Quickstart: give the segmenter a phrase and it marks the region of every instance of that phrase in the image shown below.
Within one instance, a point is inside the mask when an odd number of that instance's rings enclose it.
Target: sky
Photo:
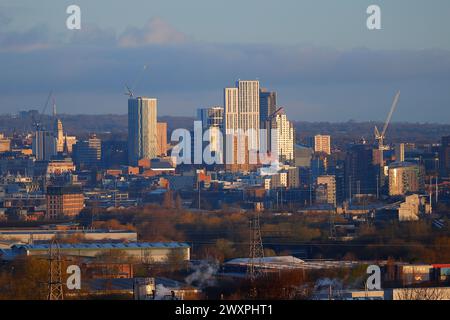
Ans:
[[[284,106],[290,119],[304,121],[384,121],[396,91],[401,89],[401,97],[393,121],[450,123],[450,1],[446,0],[271,0],[190,0],[130,0],[126,1],[80,0],[1,0],[0,5],[0,113],[11,113],[32,108],[42,110],[48,94],[52,89],[59,113],[81,114],[127,113],[127,105],[124,84],[134,86],[135,94],[158,97],[158,115],[194,116],[196,108],[223,104],[223,88],[233,85],[236,79],[259,79],[262,86],[278,92],[278,105]],[[81,9],[81,30],[68,30],[66,26],[66,7],[76,3]],[[368,30],[366,26],[367,8],[371,3],[381,7],[381,30]],[[149,68],[142,73],[144,64]]]

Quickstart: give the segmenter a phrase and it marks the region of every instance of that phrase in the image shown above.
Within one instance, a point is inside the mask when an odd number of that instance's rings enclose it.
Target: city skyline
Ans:
[[[74,300],[133,301],[135,306],[151,303],[157,315],[212,318],[252,316],[273,318],[286,310],[288,320],[301,309],[302,301],[367,300],[450,300],[450,81],[449,0],[398,0],[282,0],[170,1],[162,0],[96,1],[31,1],[3,0],[0,5],[0,301]],[[172,300],[160,309],[158,300]],[[122,307],[124,316],[132,312]]]

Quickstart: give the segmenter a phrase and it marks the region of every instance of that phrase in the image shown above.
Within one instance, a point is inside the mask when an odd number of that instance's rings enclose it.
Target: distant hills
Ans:
[[[127,133],[127,115],[108,114],[102,115],[68,115],[62,114],[58,116],[63,122],[64,131],[71,135],[76,135],[82,138],[87,136],[91,133],[95,133],[104,139],[112,139],[125,140]],[[382,127],[383,123],[373,122],[358,122],[352,121],[336,123],[326,122],[312,122],[296,121],[295,124],[298,142],[304,142],[306,137],[321,133],[331,135],[334,143],[339,145],[363,138],[369,141],[373,141],[373,134],[374,126]],[[450,124],[410,123],[398,123],[395,122],[390,125],[387,135],[387,141],[391,143],[400,142],[433,143],[439,143],[441,136],[450,135]],[[7,115],[0,115],[0,131],[9,134],[16,132],[20,133],[33,131],[33,119],[30,117],[14,117]],[[168,122],[168,129],[169,133],[176,128],[183,128],[192,129],[194,118],[188,117],[162,116],[159,121]],[[50,116],[42,116],[42,123],[49,129],[53,128],[53,118]]]

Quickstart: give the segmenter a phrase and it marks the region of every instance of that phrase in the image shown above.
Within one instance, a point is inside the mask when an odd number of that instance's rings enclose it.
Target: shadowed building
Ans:
[[[57,141],[52,132],[43,130],[39,130],[35,132],[32,144],[33,153],[37,160],[51,160],[51,158],[57,154]]]
[[[261,128],[266,128],[267,122],[268,121],[270,116],[275,113],[276,109],[276,92],[270,92],[266,90],[268,89],[262,88],[261,87],[260,94],[260,124]]]
[[[81,187],[76,185],[69,185],[65,186],[49,186],[46,193],[47,207],[47,212],[46,219],[57,219],[65,217],[74,217],[78,215],[84,207],[84,196]]]
[[[441,141],[440,156],[439,154],[441,176],[446,178],[450,177],[450,136],[444,136],[446,137],[442,137]]]
[[[158,149],[157,154],[159,156],[166,156],[167,154],[167,123],[165,122],[158,122],[157,125],[157,145]]]
[[[376,194],[377,190],[377,171],[373,163],[373,154],[372,147],[364,141],[362,141],[358,144],[351,145],[346,155],[345,182],[347,197],[351,199],[354,195],[361,194]]]
[[[97,138],[95,134],[92,134],[88,140],[84,141],[79,141],[73,146],[74,161],[78,169],[89,169],[99,167],[101,160],[101,139]]]

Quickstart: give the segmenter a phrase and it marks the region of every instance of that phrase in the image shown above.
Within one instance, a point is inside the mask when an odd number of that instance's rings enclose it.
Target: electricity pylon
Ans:
[[[48,300],[63,300],[64,298],[63,292],[62,275],[62,261],[61,259],[60,248],[58,243],[55,238],[49,245],[48,256],[49,266],[47,287],[48,285]]]
[[[261,235],[259,213],[255,213],[255,215],[251,218],[249,223],[250,229],[250,252],[249,256],[250,260],[247,267],[247,276],[250,280],[254,280],[261,275],[262,271],[262,261],[264,257],[264,253]],[[258,267],[254,266],[258,263]]]

